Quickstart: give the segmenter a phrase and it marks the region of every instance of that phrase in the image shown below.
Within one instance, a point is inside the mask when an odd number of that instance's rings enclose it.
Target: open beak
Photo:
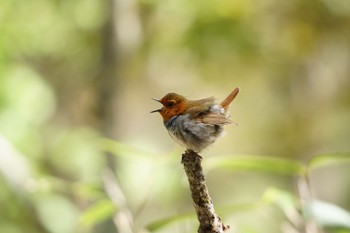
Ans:
[[[163,109],[161,107],[160,109],[154,110],[149,113],[159,112]],[[151,99],[155,101],[156,101],[160,103],[162,102],[158,99],[154,98]]]
[[[163,109],[156,109],[158,110],[154,110],[149,113],[152,113],[159,112]]]

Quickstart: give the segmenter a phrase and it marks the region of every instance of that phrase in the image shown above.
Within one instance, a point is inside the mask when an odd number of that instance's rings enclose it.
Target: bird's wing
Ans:
[[[188,101],[188,108],[187,113],[189,113],[191,117],[191,118],[195,119],[204,115],[208,113],[210,109],[211,106],[214,105],[214,97],[211,97],[207,98],[198,100]]]
[[[213,112],[212,109],[215,101],[214,97],[209,97],[209,98],[193,101],[190,102],[190,107],[187,112],[191,115],[191,118],[198,122],[205,124],[212,125],[224,125],[232,123],[227,117],[224,112],[220,112],[222,111],[219,109],[215,109]]]
[[[204,124],[215,125],[222,125],[231,124],[232,122],[231,120],[227,118],[224,114],[222,114],[215,112],[210,112],[198,118],[198,122],[200,122]]]

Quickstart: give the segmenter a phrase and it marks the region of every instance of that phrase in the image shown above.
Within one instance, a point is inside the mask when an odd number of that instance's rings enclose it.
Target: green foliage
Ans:
[[[35,195],[34,200],[34,204],[37,215],[37,217],[40,222],[49,232],[58,233],[74,232],[76,228],[76,223],[79,215],[79,211],[76,205],[64,196],[59,194],[48,193],[43,194]]]
[[[108,199],[103,199],[98,201],[84,211],[85,212],[81,215],[80,222],[83,226],[87,226],[90,227],[95,225],[109,218],[111,218],[116,211],[118,211],[113,203]]]
[[[299,196],[299,193],[294,193],[290,190],[281,190],[270,186],[256,203],[240,204],[229,207],[217,208],[219,212],[223,213],[227,215],[237,214],[237,212],[248,211],[254,209],[263,208],[264,204],[271,205],[276,205],[284,214],[287,220],[293,224],[289,226],[295,230],[300,231],[308,225],[307,221],[315,221],[320,227],[333,230],[330,232],[342,232],[350,229],[350,213],[335,204],[329,203],[315,199],[308,200],[310,197]],[[305,166],[297,162],[278,158],[258,156],[229,156],[210,158],[205,161],[205,165],[210,169],[228,169],[233,172],[242,171],[247,171],[255,173],[259,173],[263,172],[272,173],[276,175],[293,175],[301,179],[307,179],[309,175],[305,171],[312,173],[313,169],[317,169],[321,166],[331,166],[335,163],[340,163],[346,160],[350,163],[350,154],[334,154],[322,155],[313,157],[309,163]],[[163,228],[167,227],[175,222],[179,222],[189,218],[195,217],[187,212],[169,217],[163,218],[149,224],[148,229],[153,232],[157,232]]]
[[[153,222],[148,225],[147,228],[149,230],[152,232],[156,232],[156,231],[161,229],[175,222],[178,223],[190,218],[193,219],[196,217],[194,212],[189,212],[187,213],[177,214],[173,216],[167,217]]]
[[[246,171],[250,170],[255,172],[259,171],[264,172],[269,172],[284,175],[300,175],[304,174],[304,170],[305,170],[304,166],[300,163],[296,161],[288,160],[283,159],[264,156],[265,157],[259,156],[251,156],[244,155],[240,156],[232,156],[216,157],[210,158],[205,161],[209,169],[226,169],[234,171],[241,170],[246,170]]]
[[[285,232],[304,231],[309,221],[314,220],[327,232],[341,233],[349,231],[350,188],[349,153],[328,153],[332,151],[350,151],[350,98],[349,91],[350,5],[347,0],[280,1],[276,0],[247,1],[239,0],[200,1],[146,0],[133,1],[67,0],[6,0],[1,2],[0,13],[0,233],[71,233],[148,232],[192,232],[197,226],[180,159],[181,150],[171,150],[173,144],[166,133],[158,116],[148,114],[155,104],[148,100],[174,91],[192,98],[214,96],[221,99],[236,86],[241,86],[242,91],[232,107],[232,119],[240,123],[238,127],[227,127],[228,135],[203,154],[203,167],[207,172],[208,184],[217,210],[237,232],[281,232],[281,226],[286,226]],[[301,195],[300,181],[305,183],[314,196]],[[106,175],[111,169],[116,176],[111,179]]]
[[[335,163],[348,162],[350,158],[350,154],[348,153],[338,153],[336,154],[326,154],[313,157],[309,162],[308,168],[311,169],[316,169],[319,167],[325,166],[329,166]]]

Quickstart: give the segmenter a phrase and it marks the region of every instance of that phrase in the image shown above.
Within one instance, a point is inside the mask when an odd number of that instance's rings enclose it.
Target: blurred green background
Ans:
[[[292,1],[260,0],[177,1],[169,0],[3,0],[0,4],[0,232],[9,233],[138,232],[196,232],[197,224],[185,175],[180,162],[182,149],[170,139],[158,114],[148,114],[160,106],[150,98],[159,98],[169,92],[176,92],[193,99],[215,96],[219,100],[224,98],[237,86],[241,86],[241,92],[231,107],[232,119],[239,124],[226,127],[227,135],[202,153],[209,189],[218,212],[224,222],[241,233],[270,232],[350,232],[350,162],[348,154],[342,154],[350,151],[350,4],[348,0],[296,0]]]

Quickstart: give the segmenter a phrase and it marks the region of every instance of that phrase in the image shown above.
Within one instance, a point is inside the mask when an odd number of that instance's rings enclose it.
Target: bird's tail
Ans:
[[[237,95],[239,93],[240,89],[239,87],[238,87],[234,89],[226,99],[221,102],[221,106],[226,110],[230,105],[233,100]]]

